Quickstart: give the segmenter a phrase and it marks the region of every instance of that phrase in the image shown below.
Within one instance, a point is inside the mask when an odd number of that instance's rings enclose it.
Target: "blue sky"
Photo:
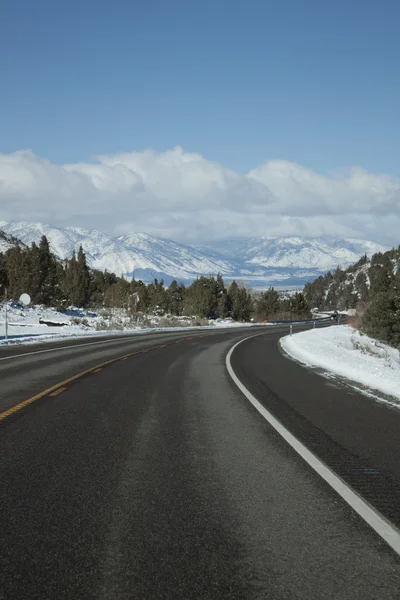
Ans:
[[[162,152],[177,145],[244,174],[267,159],[286,159],[324,173],[343,166],[359,165],[368,170],[400,176],[400,80],[399,73],[400,41],[399,31],[400,5],[399,1],[343,0],[329,2],[322,0],[170,1],[16,0],[2,3],[0,25],[1,84],[0,107],[0,153],[29,148],[36,154],[58,164],[89,160],[92,156],[152,148]]]

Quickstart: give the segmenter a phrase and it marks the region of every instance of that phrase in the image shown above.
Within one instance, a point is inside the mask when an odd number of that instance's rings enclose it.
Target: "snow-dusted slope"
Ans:
[[[16,239],[11,235],[5,232],[1,229],[0,230],[0,253],[1,253],[5,252],[19,243],[19,240]],[[5,223],[1,221],[0,225],[5,225]]]
[[[143,261],[147,261],[148,266],[143,262],[142,268],[152,268],[169,274],[174,273],[176,277],[186,277],[191,274],[207,274],[221,272],[225,273],[233,271],[236,266],[231,262],[221,258],[217,259],[203,253],[192,247],[182,245],[170,240],[152,237],[145,234],[130,233],[118,238],[126,247],[135,251],[140,251]]]
[[[137,278],[150,279],[159,274],[184,279],[192,279],[200,274],[204,274],[233,271],[235,265],[224,259],[215,259],[193,248],[159,238],[155,238],[145,234],[128,234],[116,239],[96,230],[73,227],[60,228],[41,223],[13,222],[3,226],[6,232],[18,238],[27,244],[34,242],[39,243],[42,235],[47,235],[52,251],[60,258],[67,258],[82,245],[85,251],[89,265],[94,268],[114,272],[119,275],[136,276]]]
[[[320,270],[328,270],[334,268],[338,265],[345,267],[355,262],[365,253],[369,254],[380,251],[384,251],[388,249],[370,242],[366,244],[361,241],[356,245],[353,240],[336,240],[332,241],[321,239],[306,239],[294,237],[272,239],[262,238],[251,242],[243,255],[245,260],[251,263],[264,266],[277,267],[316,268]]]
[[[193,247],[139,233],[130,233],[115,239],[97,230],[72,227],[62,228],[40,223],[15,222],[3,225],[3,230],[28,244],[34,241],[38,244],[43,233],[48,238],[52,250],[59,258],[67,258],[82,245],[86,253],[89,265],[94,268],[149,281],[156,277],[163,277],[167,283],[174,278],[189,281],[201,274],[215,274],[220,272],[229,280],[234,278],[244,280],[250,285],[261,287],[272,284],[301,284],[339,265],[344,268],[358,260],[364,253],[368,255],[388,249],[374,243],[360,240],[339,240],[291,238],[269,238],[235,239],[214,243],[201,247]]]
[[[24,243],[29,245],[33,242],[39,244],[42,235],[46,235],[51,245],[51,249],[58,257],[63,258],[71,255],[74,249],[74,242],[68,234],[66,230],[47,224],[27,222],[11,222],[13,223],[3,224],[2,229],[7,233],[19,239]]]
[[[261,237],[257,238],[230,240],[202,247],[204,252],[208,248],[214,248],[224,255],[226,253],[235,258],[240,258],[249,265],[273,268],[278,268],[315,269],[325,271],[335,268],[339,265],[344,268],[355,262],[364,254],[370,255],[388,250],[388,248],[372,242],[362,240],[346,239],[341,240],[320,238],[309,239],[296,237],[286,237],[276,238]]]

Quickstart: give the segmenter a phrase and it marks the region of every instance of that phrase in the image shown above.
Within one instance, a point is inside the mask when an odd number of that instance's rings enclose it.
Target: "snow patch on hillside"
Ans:
[[[282,338],[279,343],[286,354],[308,366],[316,367],[359,384],[365,389],[374,391],[389,397],[379,399],[400,408],[400,354],[398,350],[377,341],[355,330],[347,325],[336,325],[326,328],[314,329]]]

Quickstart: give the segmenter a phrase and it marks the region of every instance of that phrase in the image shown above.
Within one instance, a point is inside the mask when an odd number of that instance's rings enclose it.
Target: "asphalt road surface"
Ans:
[[[400,598],[400,558],[271,427],[234,384],[225,366],[226,354],[236,342],[252,335],[234,350],[230,365],[245,387],[302,442],[398,528],[400,524],[400,413],[327,379],[281,355],[277,346],[282,328],[183,332],[58,343],[0,350],[0,599],[21,600],[235,599],[312,600],[383,600]]]

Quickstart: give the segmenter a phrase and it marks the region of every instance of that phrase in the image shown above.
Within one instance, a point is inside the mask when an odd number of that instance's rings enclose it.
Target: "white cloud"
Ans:
[[[62,225],[70,224],[96,228],[111,234],[118,234],[130,231],[141,231],[188,242],[198,242],[206,239],[236,236],[281,235],[328,235],[372,238],[377,241],[398,244],[400,225],[400,180],[388,175],[372,174],[358,167],[324,176],[302,166],[282,160],[270,160],[246,175],[234,172],[193,153],[187,153],[178,147],[166,152],[149,150],[99,157],[92,163],[57,165],[37,157],[32,151],[22,151],[0,156],[0,220],[36,220]]]

